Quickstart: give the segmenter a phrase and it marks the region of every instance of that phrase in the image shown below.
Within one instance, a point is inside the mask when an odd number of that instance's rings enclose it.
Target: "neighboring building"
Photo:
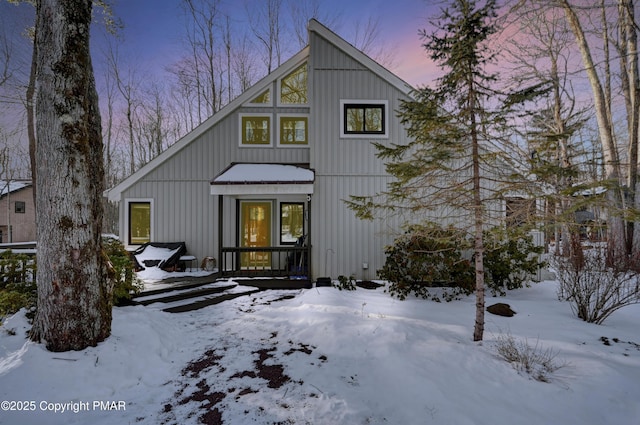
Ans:
[[[351,275],[360,279],[372,279],[385,262],[384,247],[392,242],[400,228],[400,218],[368,222],[359,220],[343,201],[351,195],[371,195],[385,190],[390,178],[372,142],[387,144],[408,142],[406,132],[396,115],[403,99],[408,99],[412,89],[409,85],[313,19],[309,24],[309,45],[145,166],[106,193],[110,200],[119,202],[120,238],[130,250],[146,242],[185,242],[189,253],[199,258],[214,257],[224,274],[302,274],[314,280],[321,276]],[[305,248],[295,248],[303,235]]]
[[[23,180],[0,180],[0,243],[31,242],[36,241],[35,210],[34,206],[32,182]]]

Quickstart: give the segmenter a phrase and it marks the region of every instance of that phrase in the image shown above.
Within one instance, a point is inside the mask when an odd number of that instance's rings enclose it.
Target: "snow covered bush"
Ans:
[[[607,258],[605,246],[594,246],[585,250],[578,242],[572,245],[572,255],[566,256],[556,255],[553,260],[553,265],[558,273],[559,283],[558,298],[566,300],[570,303],[573,313],[582,320],[590,323],[601,324],[613,313],[623,307],[634,304],[640,303],[640,276],[638,272],[628,270],[625,263],[620,267],[616,267],[616,262]]]
[[[495,228],[485,233],[485,243],[484,264],[486,272],[486,284],[493,294],[506,295],[506,290],[518,289],[528,285],[533,275],[537,272],[539,268],[546,265],[540,261],[540,256],[543,252],[543,247],[534,245],[532,236],[516,229],[506,231],[501,228]]]
[[[388,292],[393,296],[403,299],[412,293],[419,297],[440,301],[441,296],[446,300],[451,300],[462,294],[468,294],[473,291],[474,283],[474,270],[469,260],[462,257],[463,250],[468,246],[464,233],[454,228],[443,228],[433,222],[425,225],[414,225],[407,228],[406,232],[395,240],[393,245],[389,246],[385,249],[386,259],[384,266],[378,272],[380,277],[390,282]],[[435,286],[443,290],[434,291]]]

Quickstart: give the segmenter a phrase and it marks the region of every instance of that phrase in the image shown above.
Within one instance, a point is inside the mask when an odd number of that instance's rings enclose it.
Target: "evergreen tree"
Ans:
[[[505,109],[490,110],[489,105],[498,101],[501,96],[490,88],[496,81],[496,76],[485,69],[494,57],[488,46],[489,37],[496,32],[495,19],[495,2],[491,0],[479,6],[472,0],[455,0],[433,24],[437,31],[429,34],[425,29],[419,33],[430,56],[445,70],[435,89],[424,87],[415,91],[411,100],[403,102],[399,115],[408,132],[410,142],[405,145],[394,144],[389,146],[377,144],[378,156],[384,160],[388,172],[394,177],[386,192],[369,197],[352,197],[348,204],[360,218],[372,218],[377,210],[409,211],[411,221],[437,219],[467,230],[473,240],[475,272],[476,311],[473,339],[482,341],[484,328],[484,303],[485,283],[483,230],[492,225],[499,224],[504,216],[501,197],[513,172],[498,148],[498,135],[504,133]]]

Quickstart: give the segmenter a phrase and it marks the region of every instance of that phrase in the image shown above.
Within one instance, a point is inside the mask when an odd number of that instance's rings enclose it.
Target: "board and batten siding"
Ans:
[[[122,200],[153,199],[153,237],[155,241],[163,242],[186,241],[188,251],[199,259],[208,256],[217,257],[218,251],[218,197],[210,195],[210,181],[233,162],[309,163],[309,148],[278,147],[276,141],[275,120],[278,113],[301,113],[308,112],[308,108],[251,108],[238,108],[171,157],[151,171],[133,186],[123,192]],[[239,113],[273,113],[272,130],[273,146],[256,148],[240,147],[240,134]],[[225,223],[224,228],[224,244],[235,245],[235,199],[226,198],[224,204]],[[126,238],[126,223],[122,219],[120,233]],[[121,218],[126,215],[125,202],[121,202]]]
[[[352,195],[373,195],[386,189],[390,178],[385,171],[383,161],[377,158],[373,142],[388,144],[405,142],[406,132],[395,115],[400,105],[400,99],[406,99],[406,95],[388,82],[313,32],[311,38],[310,80],[312,91],[318,94],[311,99],[311,139],[317,142],[311,145],[311,167],[317,172],[312,207],[312,267],[316,276],[328,276],[334,279],[340,275],[353,276],[359,279],[374,279],[385,261],[384,248],[398,235],[402,223],[398,217],[363,221],[356,218],[354,212],[348,209],[344,201]],[[388,138],[340,138],[341,100],[387,101]]]

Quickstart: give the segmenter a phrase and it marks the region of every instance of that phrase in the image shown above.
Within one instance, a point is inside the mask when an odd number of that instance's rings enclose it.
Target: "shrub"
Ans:
[[[405,233],[394,241],[394,244],[385,249],[386,259],[384,266],[378,272],[380,277],[390,282],[388,292],[393,296],[404,299],[412,292],[419,297],[440,301],[440,293],[448,302],[461,294],[468,294],[473,291],[474,281],[474,270],[470,262],[462,257],[462,253],[467,244],[463,233],[453,228],[443,228],[433,222],[425,225],[415,225],[408,227]],[[435,287],[447,288],[436,293],[431,289]]]
[[[536,343],[533,347],[526,341],[516,341],[514,337],[509,334],[502,334],[498,337],[496,346],[498,355],[504,360],[512,364],[517,371],[526,373],[537,381],[546,382],[550,381],[549,375],[553,373],[566,364],[557,362],[557,353],[549,349],[544,349]]]
[[[32,309],[36,308],[37,288],[35,280],[36,270],[36,257],[22,254],[14,254],[9,250],[0,254],[0,318],[14,313],[23,308]],[[119,305],[130,299],[132,294],[139,293],[144,287],[134,271],[134,265],[129,254],[119,240],[111,237],[104,237],[103,242],[103,250],[108,259],[111,268],[109,276],[113,281],[113,305]]]
[[[627,271],[625,267],[618,266],[608,258],[604,247],[594,247],[584,250],[578,241],[573,241],[572,246],[572,255],[564,257],[558,255],[554,257],[553,264],[556,269],[560,283],[558,291],[559,298],[569,301],[573,313],[579,318],[589,323],[602,324],[612,313],[625,306],[640,303],[640,273],[632,271]]]
[[[110,275],[113,281],[113,301],[114,305],[119,305],[131,299],[131,295],[139,293],[143,288],[143,284],[138,278],[134,269],[135,267],[129,253],[125,250],[124,246],[119,240],[112,237],[103,237],[103,249],[112,267],[112,272]]]
[[[339,276],[338,277],[338,284],[334,284],[334,286],[338,288],[340,290],[347,290],[349,291],[356,290],[356,282],[354,277],[349,275],[348,279],[346,276],[341,275]]]
[[[543,252],[543,247],[534,246],[532,236],[517,231],[506,231],[500,228],[495,228],[485,234],[485,243],[484,264],[486,272],[486,284],[493,294],[505,295],[507,290],[517,289],[527,285],[532,275],[536,273],[539,268],[544,266],[539,257]]]
[[[8,250],[0,254],[0,319],[5,316],[13,314],[22,308],[33,309],[36,304],[37,292],[35,281],[35,257],[23,254],[16,254]]]

